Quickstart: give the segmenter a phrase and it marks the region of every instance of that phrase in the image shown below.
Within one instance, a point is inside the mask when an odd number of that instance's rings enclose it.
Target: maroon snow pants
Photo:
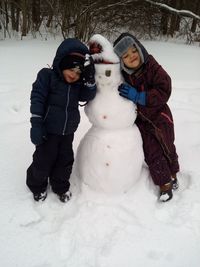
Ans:
[[[161,186],[171,181],[171,176],[177,173],[179,170],[178,156],[176,152],[176,148],[174,144],[174,125],[169,123],[161,122],[158,126],[159,132],[157,135],[155,128],[147,122],[137,120],[137,125],[140,130],[143,141],[143,145],[145,160],[149,168],[150,173],[155,184]],[[158,134],[161,134],[162,138],[159,138]]]

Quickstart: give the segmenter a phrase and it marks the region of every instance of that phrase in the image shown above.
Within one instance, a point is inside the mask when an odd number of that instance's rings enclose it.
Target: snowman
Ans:
[[[135,104],[119,96],[118,87],[123,81],[120,71],[120,64],[119,59],[113,50],[111,43],[101,35],[96,34],[90,39],[89,44],[95,64],[96,73],[95,78],[97,86],[97,93],[95,98],[86,105],[85,112],[92,126],[85,135],[78,146],[76,160],[77,175],[81,179],[83,184],[96,191],[108,194],[120,194],[125,193],[133,187],[140,177],[144,158],[142,146],[142,141],[140,133],[134,122],[137,116]]]

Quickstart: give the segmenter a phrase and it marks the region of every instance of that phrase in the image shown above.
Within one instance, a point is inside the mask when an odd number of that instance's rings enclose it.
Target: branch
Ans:
[[[124,1],[119,1],[113,4],[104,5],[102,8],[102,6],[97,8],[99,9],[95,11],[97,11],[100,12],[98,11],[108,10],[106,9],[111,8],[115,6],[119,6],[123,5],[122,6],[135,2],[137,0],[128,0]],[[84,10],[83,10],[81,14],[80,14],[81,16],[87,12],[91,9],[94,8],[92,7],[99,3],[101,4],[101,1],[97,1],[95,2],[94,2]]]
[[[10,18],[12,18],[11,15],[8,14],[4,9],[0,8],[0,11],[6,15]]]
[[[167,10],[173,13],[179,14],[184,16],[191,17],[195,19],[200,20],[200,16],[199,16],[196,14],[188,10],[179,10],[171,7],[165,4],[160,3],[149,0],[146,0],[144,1],[153,5],[158,6],[163,9]]]

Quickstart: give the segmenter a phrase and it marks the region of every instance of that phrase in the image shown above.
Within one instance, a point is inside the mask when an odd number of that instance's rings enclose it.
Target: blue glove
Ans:
[[[95,76],[95,72],[94,61],[92,57],[88,54],[86,54],[85,57],[85,61],[83,70],[82,74],[84,81],[85,85],[89,87],[92,91],[92,89],[96,89]]]
[[[133,87],[127,84],[122,84],[118,87],[119,95],[128,99],[132,101],[136,104],[145,105],[146,103],[146,92],[139,92]]]
[[[31,141],[35,146],[36,144],[36,146],[41,144],[45,141],[46,137],[46,133],[45,129],[43,125],[43,119],[40,117],[33,117],[31,118],[31,122],[32,128],[31,126],[30,135]]]

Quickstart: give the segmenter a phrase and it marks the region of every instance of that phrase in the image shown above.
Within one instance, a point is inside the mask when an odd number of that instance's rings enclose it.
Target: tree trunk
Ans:
[[[195,19],[194,18],[192,24],[191,28],[191,32],[194,33],[196,32],[197,26],[197,20]]]
[[[161,23],[161,30],[163,35],[167,35],[168,31],[168,28],[169,16],[168,12],[167,12],[163,10],[162,12]]]
[[[196,0],[194,3],[194,9],[198,15],[199,13],[200,15],[200,1],[198,0]],[[191,27],[191,32],[194,33],[196,32],[197,26],[197,20],[195,19],[193,19]]]
[[[16,12],[16,31],[19,32],[19,25],[20,13],[20,9],[21,8],[17,7]]]
[[[176,14],[171,14],[171,18],[169,32],[170,36],[173,37],[175,32],[175,31],[179,30],[180,23],[180,19],[178,15]],[[182,4],[182,0],[177,0],[175,1],[171,0],[171,4],[170,2],[171,6],[172,6],[176,9],[180,9]]]
[[[22,31],[21,29],[22,33],[21,36],[24,37],[22,36],[26,36],[28,31],[27,30],[27,7],[26,3],[27,5],[27,0],[21,0],[22,17]]]
[[[40,18],[40,0],[32,0],[32,19],[33,27],[35,31],[38,31],[40,26],[41,21]]]

